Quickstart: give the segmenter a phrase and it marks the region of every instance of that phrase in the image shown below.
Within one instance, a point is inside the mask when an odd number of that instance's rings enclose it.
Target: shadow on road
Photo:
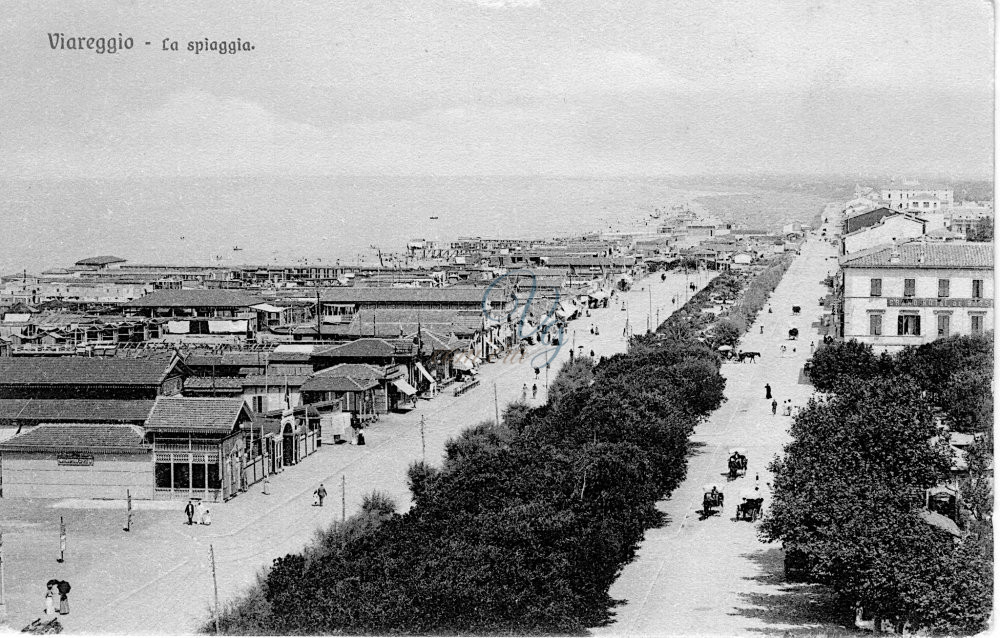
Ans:
[[[746,607],[737,608],[735,615],[758,619],[774,627],[750,630],[769,636],[813,636],[835,637],[864,635],[853,627],[853,613],[839,605],[832,594],[820,585],[791,583],[784,581],[784,552],[777,547],[742,555],[760,567],[760,575],[747,579],[776,589],[778,593],[749,592],[739,594]]]
[[[687,453],[689,458],[691,457],[698,456],[706,452],[702,449],[707,446],[707,442],[697,441],[693,441],[689,440],[688,442]]]

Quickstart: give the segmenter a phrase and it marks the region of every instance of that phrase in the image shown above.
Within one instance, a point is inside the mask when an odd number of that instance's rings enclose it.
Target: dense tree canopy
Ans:
[[[718,355],[698,340],[686,322],[673,321],[678,328],[631,339],[628,352],[595,362],[584,356],[564,365],[549,387],[547,403],[536,408],[517,402],[506,407],[502,424],[480,422],[446,443],[445,457],[439,468],[423,462],[412,463],[407,473],[414,506],[400,514],[386,499],[373,496],[361,513],[324,531],[306,551],[278,559],[256,586],[226,608],[222,625],[225,633],[470,634],[508,635],[578,634],[609,619],[614,602],[607,593],[624,565],[631,561],[646,530],[663,522],[655,501],[669,494],[685,477],[688,437],[696,424],[723,403],[725,384]],[[713,290],[735,295],[745,288],[747,275],[722,275]],[[694,297],[707,304],[710,292],[701,291]]]
[[[806,565],[811,579],[828,585],[846,601],[900,627],[924,628],[953,633],[972,633],[982,628],[991,611],[992,579],[991,473],[992,415],[983,409],[990,395],[992,337],[951,338],[904,350],[894,357],[874,355],[870,347],[854,342],[825,346],[816,353],[810,375],[817,388],[829,393],[825,399],[813,399],[794,420],[791,430],[793,440],[774,463],[774,502],[760,529],[764,540],[782,542],[787,552]],[[947,444],[949,436],[934,416],[943,408],[947,426],[985,430],[985,435],[967,454],[969,474],[960,480],[965,502],[960,538],[926,521],[925,490],[952,481],[953,453]]]

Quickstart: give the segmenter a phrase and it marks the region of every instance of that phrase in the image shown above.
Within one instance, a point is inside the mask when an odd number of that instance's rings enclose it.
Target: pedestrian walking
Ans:
[[[778,405],[776,399],[771,401],[771,405],[772,411],[772,415],[776,415]]]
[[[358,428],[357,436],[356,445],[361,446],[366,445],[365,440],[365,434],[364,427],[362,426]]]
[[[185,514],[187,517],[187,523],[189,526],[193,524],[193,520],[195,512],[195,509],[192,501],[190,499],[184,509]]]
[[[195,518],[199,524],[203,524],[204,516],[204,507],[201,501],[198,501],[195,507]]]
[[[540,372],[540,368],[536,367],[534,368],[534,372],[536,380],[538,379]]]
[[[815,348],[815,344],[814,341],[811,341],[810,344],[810,353],[813,353]]]
[[[204,512],[202,515],[201,524],[203,525],[210,526],[212,523],[211,514],[209,509],[205,508]]]
[[[537,393],[538,389],[537,384],[533,384],[532,389],[532,397],[534,400],[537,396]]]
[[[44,613],[46,617],[51,617],[55,615],[55,602],[58,592],[57,584],[50,580],[46,590]]]
[[[327,491],[321,482],[317,490],[317,494],[319,501],[319,506],[323,507],[323,501],[327,495]]]
[[[592,359],[595,358],[595,352],[592,348],[590,351],[590,356]]]
[[[60,615],[66,615],[69,613],[68,594],[71,588],[70,584],[66,581],[60,581],[57,586],[59,594],[59,609],[58,611]]]
[[[772,397],[772,392],[771,387],[769,384],[765,384],[765,399],[771,399]]]
[[[760,327],[760,334],[763,334],[764,332],[764,327],[762,324]]]
[[[527,397],[528,387],[527,389],[527,384],[525,383],[522,388],[522,402],[525,402]]]

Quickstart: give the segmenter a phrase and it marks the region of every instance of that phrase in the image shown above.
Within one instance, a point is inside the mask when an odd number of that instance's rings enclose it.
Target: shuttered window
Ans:
[[[882,335],[882,314],[870,314],[870,336],[878,336]]]
[[[915,279],[904,279],[904,291],[903,295],[906,297],[911,297],[915,296]]]
[[[882,294],[882,279],[878,278],[872,278],[870,286],[870,297],[880,297]]]
[[[938,297],[950,297],[950,279],[938,279]]]

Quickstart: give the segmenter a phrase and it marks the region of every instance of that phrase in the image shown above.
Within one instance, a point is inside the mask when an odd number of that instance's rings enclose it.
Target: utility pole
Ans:
[[[422,452],[422,461],[426,463],[426,457],[425,434],[425,416],[421,414],[420,425],[421,440]]]
[[[210,557],[212,574],[214,591],[214,619],[216,635],[222,634],[220,628],[219,605],[216,564],[213,545],[210,544]]]
[[[346,522],[346,476],[342,475],[341,485],[342,489],[342,522]]]
[[[65,526],[63,517],[61,515],[60,520],[60,558],[56,561],[62,564],[65,560],[65,556],[67,541],[66,527]]]
[[[126,526],[123,531],[130,532],[132,517],[132,500],[130,490],[127,490],[127,515]]]
[[[500,423],[498,400],[497,389],[496,382],[494,382],[494,388],[495,408],[495,412],[496,424],[499,425]]]

